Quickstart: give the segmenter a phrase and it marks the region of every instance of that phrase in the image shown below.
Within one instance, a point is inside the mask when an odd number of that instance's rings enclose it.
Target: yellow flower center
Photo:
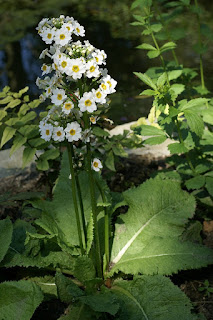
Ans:
[[[50,133],[49,129],[46,130],[46,135],[49,135]]]
[[[64,69],[67,65],[67,62],[66,61],[62,61],[61,65]]]
[[[46,71],[47,70],[47,66],[45,65],[42,67],[43,71]]]
[[[96,97],[99,98],[103,97],[102,96],[102,93],[101,95],[100,91],[96,93]]]
[[[70,110],[72,107],[71,103],[66,103],[65,105],[65,109]]]
[[[58,94],[57,97],[58,100],[62,100],[62,95],[60,94]]]
[[[94,117],[90,117],[90,120],[92,123],[95,122],[95,118]]]
[[[65,39],[65,35],[64,34],[60,34],[60,40],[64,40]]]
[[[76,30],[79,34],[80,33],[80,29],[78,28],[76,28]]]
[[[74,65],[72,68],[73,72],[78,72],[80,70],[79,67],[80,66]]]
[[[108,89],[107,88],[105,84],[101,84],[102,89],[104,90]]]
[[[112,85],[110,81],[107,81],[107,82],[111,88]]]
[[[48,33],[47,38],[50,39],[52,38],[52,34],[50,33]]]
[[[56,64],[54,62],[55,69],[58,70],[58,68]]]
[[[61,131],[57,131],[57,136],[61,136],[62,135]]]
[[[94,162],[93,165],[93,166],[97,168],[98,166],[98,162]]]
[[[73,129],[70,130],[70,135],[75,135],[75,132],[77,132]]]
[[[98,57],[95,57],[97,63],[99,61]]]
[[[68,26],[65,27],[69,30],[67,31],[69,31],[72,29]]]
[[[48,89],[48,94],[52,93],[51,92],[51,89],[49,87]]]
[[[92,103],[91,100],[87,99],[89,100],[85,100],[85,106],[91,106]]]
[[[90,72],[94,72],[95,71],[95,67],[93,66],[90,67]]]

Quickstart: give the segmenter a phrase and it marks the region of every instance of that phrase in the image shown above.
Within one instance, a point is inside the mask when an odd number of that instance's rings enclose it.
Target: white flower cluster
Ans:
[[[109,75],[106,68],[101,68],[101,65],[106,65],[106,53],[102,50],[97,49],[86,40],[83,44],[80,40],[75,42],[72,39],[73,36],[84,36],[85,32],[84,27],[71,17],[60,16],[59,18],[42,19],[37,28],[39,34],[44,42],[51,48],[43,50],[39,57],[42,59],[46,58],[50,61],[41,66],[43,79],[38,77],[35,84],[44,91],[40,97],[43,102],[48,97],[53,105],[46,116],[40,123],[39,128],[42,140],[60,142],[67,140],[70,142],[75,142],[80,140],[85,143],[90,141],[91,130],[82,125],[84,112],[89,114],[90,124],[95,125],[104,107],[108,107],[109,99],[107,95],[114,93],[117,82]],[[98,169],[101,166],[93,167]]]

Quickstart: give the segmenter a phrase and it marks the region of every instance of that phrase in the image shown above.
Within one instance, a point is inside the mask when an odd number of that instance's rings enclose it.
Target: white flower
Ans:
[[[67,26],[60,28],[62,29],[57,29],[55,33],[54,39],[56,44],[62,46],[66,45],[71,39],[71,34],[67,28],[65,27]]]
[[[63,129],[63,127],[57,126],[59,127],[54,127],[53,131],[53,135],[52,137],[54,141],[60,141],[58,142],[64,141],[65,137],[65,133]]]
[[[69,142],[75,141],[79,141],[77,140],[81,139],[81,132],[82,130],[79,124],[75,121],[76,122],[68,123],[66,129],[65,127],[66,137]]]
[[[105,52],[103,51],[105,50],[101,50],[97,49],[92,53],[92,57],[95,58],[96,62],[98,65],[105,64],[106,64],[105,60],[107,56]]]
[[[45,140],[46,141],[50,141],[52,134],[53,130],[53,126],[50,124],[46,124],[48,123],[41,125],[40,128],[41,138]]]
[[[62,107],[62,111],[66,114],[69,114],[72,108],[73,110],[74,106],[73,102],[68,100],[68,101],[65,102]]]
[[[95,59],[93,59],[89,61],[86,65],[86,76],[89,78],[94,77],[98,77],[100,76],[100,72],[98,66],[95,61]]]
[[[108,76],[102,78],[101,83],[101,85],[100,85],[102,89],[103,90],[108,94],[114,93],[117,90],[113,89],[115,88],[117,84],[117,80],[116,82],[113,78],[112,79],[110,75],[106,75]]]
[[[99,170],[103,168],[102,164],[100,160],[96,158],[94,158],[94,160],[92,162],[92,168],[93,170],[98,172]]]
[[[77,22],[75,22],[74,25],[74,31],[73,31],[75,35],[83,37],[84,35],[85,37],[85,30],[83,26],[82,26]]]
[[[55,30],[54,29],[46,28],[45,28],[41,31],[40,36],[41,36],[43,41],[47,44],[51,44],[54,38],[55,32]]]
[[[64,55],[62,55],[60,59],[61,60],[58,60],[57,66],[59,70],[63,73],[63,72],[67,74],[69,73],[70,63],[71,60]]]
[[[74,79],[74,80],[79,79],[83,76],[82,75],[85,71],[85,66],[84,59],[82,58],[76,58],[78,59],[74,59],[70,60],[69,72],[66,73]]]
[[[57,88],[53,90],[53,95],[51,97],[51,102],[56,105],[61,105],[63,102],[67,97],[67,95],[66,95],[64,90],[63,89],[59,89]]]
[[[82,95],[84,96],[79,100],[79,104],[78,105],[81,111],[83,112],[88,111],[90,113],[91,113],[96,110],[97,110],[97,107],[95,103],[94,96],[92,92],[86,92]]]
[[[46,55],[50,57],[52,56],[49,54],[47,47],[46,49],[44,49],[41,53],[39,57],[39,59],[44,59]]]
[[[41,69],[43,72],[42,71],[42,76],[45,74],[47,74],[51,72],[52,70],[51,66],[49,66],[45,64],[43,64],[41,68]]]
[[[97,124],[96,123],[98,119],[98,117],[96,116],[92,116],[89,118],[91,123],[93,124]]]
[[[107,96],[105,92],[103,90],[99,89],[95,90],[96,89],[92,89],[92,94],[93,92],[95,102],[102,104],[106,103],[106,96]]]

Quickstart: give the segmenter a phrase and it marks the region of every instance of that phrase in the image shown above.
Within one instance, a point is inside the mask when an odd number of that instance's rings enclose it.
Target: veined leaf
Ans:
[[[13,142],[13,145],[10,151],[10,156],[24,144],[27,140],[27,138],[22,136],[23,135],[17,134]]]
[[[147,56],[151,59],[158,57],[160,55],[160,51],[158,50],[150,50],[149,52],[148,50]]]
[[[167,138],[165,137],[167,136],[155,136],[157,137],[152,137],[147,139],[143,141],[144,144],[151,145],[155,145],[163,143]]]
[[[165,133],[160,129],[154,126],[148,125],[142,125],[140,126],[139,126],[133,129],[137,132],[136,133],[143,135],[141,136],[165,136]]]
[[[155,47],[149,44],[145,43],[144,43],[140,45],[135,48],[141,49],[148,50],[157,50]]]
[[[158,78],[157,83],[157,87],[163,87],[163,86],[167,80],[167,75],[168,74],[164,73]]]
[[[191,314],[192,305],[186,295],[166,277],[156,275],[154,276],[139,276],[130,281],[124,280],[116,280],[112,286],[111,290],[116,293],[116,296],[121,306],[116,316],[116,320],[164,320],[169,319],[193,320],[197,320],[196,316]]]
[[[107,153],[107,156],[105,162],[106,167],[113,171],[117,171],[115,169],[114,161],[114,157],[112,149],[111,151]]]
[[[43,295],[39,287],[34,283],[27,281],[22,280],[19,281],[4,282],[0,284],[0,315],[1,319],[8,320],[30,320],[35,310],[43,300]]]
[[[147,75],[142,73],[134,72],[135,75],[146,84],[152,88],[152,89],[157,90],[157,88],[155,84],[153,82],[151,78]]]
[[[204,129],[204,123],[202,118],[197,114],[192,111],[194,110],[185,110],[184,113],[184,115],[191,130],[196,133],[197,136],[202,137],[202,136]]]
[[[0,244],[1,242],[0,251],[0,262],[2,261],[5,255],[6,254],[10,244],[12,240],[13,227],[11,222],[9,218],[2,220],[0,220]]]
[[[171,50],[175,48],[176,48],[176,44],[173,42],[169,42],[165,44],[160,48],[160,52],[162,53],[166,51]]]
[[[204,105],[208,100],[209,99],[203,98],[195,98],[197,99],[193,99],[188,102],[184,104],[179,107],[179,110],[182,111],[193,108],[195,107]]]
[[[146,274],[171,274],[176,272],[181,269],[198,268],[213,262],[213,253],[210,249],[188,242],[183,242],[178,239],[183,231],[187,220],[193,216],[195,205],[194,197],[181,190],[180,184],[169,180],[163,180],[157,179],[151,179],[136,188],[128,190],[123,193],[124,199],[129,207],[128,213],[118,218],[115,230],[115,235],[112,248],[111,259],[112,268],[109,274],[111,275],[119,271],[126,273],[135,274],[139,273]]]
[[[23,168],[30,162],[32,161],[34,157],[36,152],[36,148],[26,147],[23,152],[22,167]]]
[[[0,148],[2,148],[4,145],[5,144],[13,137],[16,131],[16,129],[10,127],[6,127],[4,130],[1,142]]]
[[[178,143],[172,143],[168,145],[168,150],[169,150],[171,154],[179,154],[188,152],[188,150],[186,146],[182,143],[176,142]]]
[[[193,189],[199,189],[203,187],[205,183],[205,176],[197,175],[199,176],[196,176],[186,181],[185,184],[188,190]]]

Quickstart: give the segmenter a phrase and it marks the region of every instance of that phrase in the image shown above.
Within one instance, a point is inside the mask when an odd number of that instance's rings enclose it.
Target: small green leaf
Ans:
[[[196,176],[186,181],[185,184],[188,190],[193,189],[199,189],[203,187],[205,183],[205,177],[200,175],[198,176]]]
[[[45,160],[51,160],[49,159],[53,160],[59,157],[60,153],[61,152],[57,149],[50,149],[46,151],[40,156],[40,159]]]
[[[161,27],[163,27],[161,23],[153,23],[153,25],[152,23],[150,27],[152,31],[157,33],[158,32],[163,28]]]
[[[13,141],[13,143],[12,147],[10,151],[10,156],[23,145],[24,145],[27,140],[27,139],[28,138],[24,137],[18,133],[17,133]]]
[[[176,44],[173,42],[167,42],[167,43],[163,45],[160,49],[161,54],[162,53],[166,51],[171,50],[176,48]]]
[[[36,152],[36,148],[26,147],[23,152],[22,164],[22,168],[24,168],[28,163],[32,161],[34,157]]]
[[[167,80],[167,75],[168,74],[164,73],[158,78],[157,83],[157,87],[163,87],[165,83]]]
[[[9,103],[14,99],[10,96],[5,97],[4,99],[0,99],[0,104],[5,104]]]
[[[177,154],[175,153],[179,154],[188,152],[188,150],[184,144],[180,143],[173,143],[168,145],[168,150],[169,150],[171,154]]]
[[[29,90],[29,88],[27,85],[26,87],[20,90],[19,91],[19,95],[21,96]]]
[[[145,90],[139,94],[141,95],[145,95],[152,96],[156,94],[157,93],[153,90],[149,89]]]
[[[195,98],[197,99],[193,99],[186,103],[182,104],[179,108],[180,111],[182,111],[190,109],[195,107],[204,105],[208,100],[209,99],[203,98]]]
[[[61,301],[65,303],[72,303],[74,298],[77,298],[84,295],[84,291],[81,290],[72,280],[72,279],[66,277],[61,273],[57,272],[55,277],[55,281],[57,288],[58,295]]]
[[[49,164],[47,160],[44,160],[40,158],[36,161],[36,166],[38,170],[45,171],[49,169]]]
[[[3,220],[0,220],[0,244],[1,242],[0,251],[0,262],[1,262],[6,254],[12,240],[13,226],[9,218],[7,218]]]
[[[140,45],[135,48],[141,49],[148,50],[157,50],[155,47],[149,44],[145,43],[144,43]]]
[[[158,50],[151,50],[153,51],[148,51],[147,56],[151,59],[158,57],[160,55],[160,51]]]
[[[92,131],[94,135],[95,135],[99,137],[103,137],[111,135],[107,132],[107,131],[99,127],[93,127]]]
[[[0,120],[2,120],[7,114],[7,112],[5,110],[1,109],[0,112]]]
[[[151,78],[147,75],[142,73],[134,72],[135,75],[146,84],[152,88],[152,89],[157,90],[157,88],[155,84],[153,82]]]
[[[167,138],[166,137],[166,136],[158,136],[150,138],[149,138],[143,141],[144,144],[147,145],[155,145],[163,143]]]
[[[21,100],[20,99],[16,99],[14,100],[13,100],[9,103],[5,109],[5,110],[10,108],[14,108],[20,104],[21,102]]]
[[[119,143],[117,144],[112,146],[113,153],[118,156],[123,157],[128,157],[128,153],[124,150],[123,146]]]
[[[92,260],[88,257],[86,256],[76,257],[74,268],[74,275],[79,281],[84,282],[88,280],[94,279],[96,275],[95,269]]]
[[[5,145],[3,144],[5,144],[13,137],[16,131],[16,129],[10,127],[6,127],[3,132],[1,143],[0,149],[1,148]]]
[[[106,167],[113,171],[116,171],[114,163],[114,156],[112,150],[107,154],[107,156],[105,162]]]
[[[165,134],[163,130],[158,128],[154,126],[148,125],[142,125],[140,126],[139,126],[135,128],[134,127],[134,131],[136,131],[137,133],[141,132],[139,133],[143,136],[163,136],[164,138]]]

